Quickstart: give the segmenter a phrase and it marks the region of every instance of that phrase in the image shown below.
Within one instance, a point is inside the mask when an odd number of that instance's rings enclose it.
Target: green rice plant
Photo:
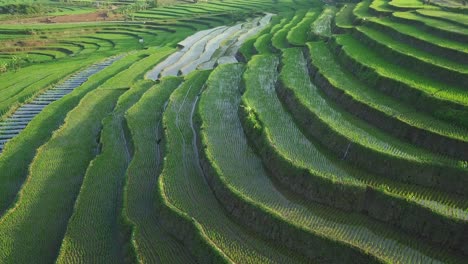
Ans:
[[[333,6],[326,6],[320,15],[312,24],[312,34],[317,37],[327,38],[331,36],[332,32],[331,34],[332,23],[335,16],[336,10],[337,9]]]
[[[406,229],[422,234],[428,230],[420,228],[422,223],[429,229],[440,230],[439,222],[451,221],[460,227],[467,218],[466,209],[468,205],[466,199],[431,189],[400,183],[365,173],[349,166],[342,160],[338,160],[329,156],[324,151],[307,141],[301,131],[295,127],[294,122],[290,117],[279,115],[280,109],[264,109],[274,114],[276,120],[269,130],[265,130],[265,120],[258,121],[255,130],[261,132],[247,132],[251,137],[251,142],[261,142],[259,148],[266,165],[278,180],[309,199],[348,210],[365,211],[374,218],[389,222]],[[308,78],[305,59],[293,55],[301,50],[288,51],[288,63],[284,66],[282,71],[284,85],[292,86],[295,80],[295,87],[301,87],[307,91],[310,86],[304,85],[304,81],[300,81]],[[381,193],[386,198],[377,199],[373,196],[368,197],[376,207],[364,209],[360,203],[359,193],[366,193],[370,191],[369,187]],[[400,204],[395,208],[409,208],[401,215],[402,211],[396,212],[396,219],[381,218],[383,212],[393,211],[394,204]],[[448,244],[457,241],[454,245],[459,247],[464,235],[456,237],[447,234],[443,240]],[[324,141],[330,144],[336,141],[327,138],[328,131],[324,131]],[[431,237],[440,244],[441,237]],[[253,120],[260,115],[256,110]],[[256,133],[260,133],[264,136],[251,136]],[[245,109],[253,109],[251,105],[247,105]],[[260,61],[267,65],[272,62]],[[317,131],[322,131],[321,127],[316,127]],[[249,129],[253,129],[253,125],[249,125]],[[413,216],[417,211],[418,217]],[[290,81],[285,80],[288,75]],[[420,214],[423,210],[427,213]],[[451,231],[457,233],[462,234],[458,231]],[[257,98],[263,98],[257,94]],[[375,208],[378,212],[372,212]],[[387,200],[390,204],[385,205]],[[256,87],[258,83],[251,86]],[[332,194],[333,198],[327,196]],[[341,197],[338,193],[343,193]]]
[[[170,47],[162,47],[160,48],[150,48],[146,50],[139,51],[129,55],[129,59],[133,59],[135,62],[130,66],[128,70],[123,71],[102,85],[101,88],[106,89],[125,88],[129,88],[135,83],[140,80],[144,79],[144,74],[160,62],[162,61],[174,51],[174,49]]]
[[[336,41],[346,55],[350,57],[354,60],[370,68],[375,72],[375,76],[369,75],[367,81],[374,84],[376,75],[388,78],[404,84],[409,89],[417,91],[429,97],[435,98],[443,103],[452,103],[460,109],[466,109],[468,106],[468,95],[465,88],[461,84],[457,85],[451,85],[439,80],[432,78],[428,78],[412,71],[409,68],[389,62],[367,47],[350,35],[342,35],[336,37]],[[367,76],[359,76],[365,79]]]
[[[198,100],[198,96],[210,72],[204,72],[194,72],[187,77],[184,83],[172,94],[163,118],[163,125],[165,129],[165,154],[163,170],[158,180],[159,195],[163,208],[168,208],[189,224],[190,228],[195,230],[202,240],[190,241],[192,235],[188,235],[186,229],[177,224],[183,221],[172,218],[164,220],[166,226],[172,226],[167,230],[180,239],[185,238],[185,244],[198,259],[206,259],[214,254],[218,256],[217,261],[237,262],[248,263],[261,263],[265,262],[284,263],[291,263],[291,256],[287,254],[283,250],[269,244],[248,232],[228,217],[209,187],[199,166],[197,153],[195,147],[194,128],[191,120]],[[210,252],[196,251],[195,248],[200,248],[202,242],[209,245]]]
[[[318,10],[314,9],[310,9],[305,15],[299,23],[290,29],[290,30],[287,34],[286,38],[288,42],[292,45],[299,46],[303,46],[307,43],[306,42],[311,40],[312,34],[311,25],[316,19],[318,15]]]
[[[274,52],[273,48],[271,45],[271,43],[272,33],[266,33],[257,37],[255,43],[253,44],[257,53],[262,54],[270,54]]]
[[[288,247],[297,249],[314,247],[313,243],[322,242],[322,248],[329,246],[333,248],[338,246],[316,234],[306,223],[313,213],[300,204],[289,200],[278,191],[268,177],[262,166],[261,162],[248,145],[239,118],[236,114],[241,98],[241,78],[244,68],[241,64],[221,65],[213,71],[207,82],[207,87],[202,96],[196,115],[197,123],[201,123],[197,133],[199,138],[201,160],[202,168],[212,189],[220,201],[230,212],[234,218],[267,237],[281,243],[288,241]],[[333,251],[328,248],[323,250],[307,252],[307,256],[312,259],[336,259],[327,251]],[[361,258],[358,252],[353,252],[345,247],[342,251],[342,257],[354,254]],[[252,217],[260,217],[264,220],[260,223],[256,223]],[[291,211],[298,212],[299,217],[285,214]],[[298,256],[294,263],[305,262],[307,261]],[[273,224],[277,229],[272,232]],[[238,208],[232,211],[227,208],[234,208]],[[277,233],[283,233],[277,237]]]
[[[433,5],[439,7],[443,9],[448,10],[454,13],[465,14],[467,14],[467,9],[466,4],[467,3],[462,0],[446,0],[440,1],[442,0],[437,0],[430,3]]]
[[[139,100],[143,93],[152,86],[152,82],[147,81],[137,82],[141,78],[143,73],[150,68],[152,64],[162,60],[172,49],[163,48],[159,50],[153,50],[154,54],[144,59],[138,61],[126,70],[116,75],[98,88],[103,90],[122,89],[129,89],[121,95],[112,114],[103,120],[103,127],[99,141],[102,146],[99,154],[91,163],[85,175],[81,189],[74,207],[74,212],[68,224],[66,233],[59,254],[58,263],[87,262],[116,263],[122,260],[131,258],[131,252],[124,252],[124,246],[122,242],[130,237],[118,237],[123,235],[121,230],[119,209],[122,205],[123,184],[127,168],[131,158],[131,140],[126,133],[127,128],[124,118],[124,113]],[[125,58],[136,60],[139,56],[139,52]],[[116,86],[117,83],[124,86]]]
[[[192,13],[199,13],[203,14],[208,13],[216,13],[224,11],[224,9],[220,7],[203,5],[205,3],[201,3],[198,5],[174,5],[170,7],[171,10],[175,10],[188,11]]]
[[[303,19],[307,12],[306,10],[297,10],[299,11],[295,12],[294,17],[292,17],[287,24],[275,33],[272,38],[272,44],[274,48],[278,49],[287,48],[289,44],[287,40],[287,36],[290,30],[296,25]]]
[[[398,57],[394,60],[399,61],[404,65],[412,65],[416,66],[422,64],[433,65],[434,69],[430,72],[437,70],[440,75],[444,72],[450,72],[450,77],[444,78],[444,80],[449,81],[453,80],[458,81],[465,76],[468,75],[468,69],[465,65],[456,62],[447,58],[430,53],[413,46],[397,40],[388,35],[370,27],[364,26],[359,26],[354,29],[360,34],[358,36],[361,42],[365,42],[362,37],[359,37],[362,33],[367,38],[379,44],[379,47],[385,47],[391,51],[395,51],[399,54],[402,54],[399,57],[395,56],[395,52],[387,52],[393,57]],[[426,67],[412,67],[414,71],[418,71],[422,74],[426,73],[429,74]],[[414,62],[412,64],[405,60],[401,59],[401,56],[410,57]],[[382,51],[381,54],[386,52]]]
[[[86,94],[96,88],[114,75],[130,66],[133,61],[128,61],[124,59],[117,62],[100,72],[90,77],[88,81],[60,100],[49,105],[42,110],[19,135],[15,137],[6,144],[5,148],[0,156],[0,169],[1,173],[0,192],[0,216],[9,207],[27,176],[29,165],[32,161],[36,153],[36,149],[45,143],[51,136],[53,131],[59,128],[63,123],[67,113],[75,107]]]
[[[101,47],[98,43],[94,42],[90,42],[89,40],[83,38],[76,38],[78,39],[74,39],[70,42],[68,43],[72,43],[76,45],[80,45],[84,48],[82,49],[84,50],[80,51],[80,54],[91,54],[98,51]]]
[[[107,39],[99,38],[98,36],[94,35],[90,36],[82,36],[81,39],[83,39],[86,41],[88,41],[94,43],[99,46],[98,52],[99,51],[107,51],[112,49],[115,47],[115,43],[112,41]],[[73,40],[72,38],[71,40]]]
[[[406,140],[416,145],[423,146],[436,152],[440,152],[448,154],[456,149],[460,159],[464,156],[468,158],[468,153],[463,154],[464,145],[468,143],[468,131],[450,123],[444,122],[426,114],[419,112],[409,105],[402,103],[371,88],[359,81],[349,72],[341,68],[324,42],[309,43],[312,65],[328,81],[321,85],[321,89],[328,95],[339,101],[338,97],[334,97],[326,83],[330,83],[334,89],[340,90],[340,97],[349,96],[351,101],[367,107],[366,111],[367,115],[360,114],[361,108],[357,107],[353,108],[344,103],[339,103],[342,107],[378,127],[389,132],[395,136]],[[376,114],[373,119],[371,114],[374,111],[382,114]],[[417,135],[417,137],[407,137],[408,134]],[[316,77],[318,84],[320,79]],[[421,139],[426,137],[426,141]]]
[[[274,47],[271,44],[271,40],[274,34],[279,30],[286,24],[289,23],[287,19],[282,17],[282,15],[278,15],[273,18],[271,22],[272,26],[266,29],[261,33],[257,36],[255,36],[245,41],[240,48],[239,51],[242,55],[244,57],[245,61],[249,61],[254,54],[259,53],[271,53],[275,51]]]
[[[393,12],[393,17],[405,23],[411,24],[420,25],[425,28],[432,33],[438,34],[443,37],[457,41],[464,42],[468,41],[468,30],[466,26],[462,26],[434,18],[430,18],[419,15],[413,12]]]
[[[395,11],[394,7],[390,6],[389,3],[391,1],[385,0],[373,0],[369,7],[372,10],[378,13],[387,14],[391,13]]]
[[[361,20],[365,20],[373,16],[370,12],[369,9],[370,4],[372,3],[372,0],[366,0],[362,1],[357,4],[356,5],[352,13],[357,19]]]
[[[353,13],[352,13],[355,7],[355,4],[345,4],[336,15],[335,18],[335,25],[340,28],[347,29],[353,28],[354,20]]]
[[[441,10],[423,9],[419,9],[415,11],[415,12],[421,15],[428,17],[436,18],[442,20],[463,26],[468,26],[468,19],[465,14],[460,14],[452,12]]]
[[[318,92],[317,88],[310,84],[300,86],[295,82],[290,89],[295,102],[287,105],[290,110],[296,112],[296,116],[302,124],[308,123],[304,127],[312,137],[317,130],[310,124],[315,122],[315,126],[323,126],[323,130],[328,130],[327,138],[323,137],[319,139],[339,157],[350,161],[380,175],[404,182],[408,182],[425,186],[441,188],[447,191],[454,191],[461,194],[466,194],[466,190],[457,184],[454,185],[450,182],[465,181],[466,169],[462,161],[445,157],[439,154],[429,152],[397,139],[381,131],[344,111],[339,110],[334,104],[324,99]],[[282,94],[287,97],[283,100],[288,100],[287,94]],[[289,80],[296,82],[293,77]]]
[[[392,20],[388,18],[382,18],[378,19],[372,19],[368,20],[369,26],[381,26],[385,28],[388,28],[397,32],[404,36],[405,35],[409,36],[409,37],[423,41],[447,50],[450,52],[451,50],[455,51],[459,51],[459,55],[465,56],[468,52],[468,47],[462,43],[445,38],[443,38],[425,31],[419,29],[415,26],[403,23],[399,23]],[[444,54],[439,54],[442,56]]]
[[[332,166],[333,163],[318,163],[307,157],[310,156],[318,155],[320,149],[314,150],[317,152],[309,152],[314,145],[308,143],[307,148],[301,158],[302,162],[297,164],[313,170],[316,175],[332,176],[332,179],[357,184],[369,185],[395,195],[396,196],[403,196],[406,200],[408,194],[414,194],[414,202],[422,206],[426,206],[432,203],[435,207],[428,207],[432,210],[451,218],[457,219],[468,220],[468,215],[463,212],[468,205],[462,198],[431,189],[423,188],[413,185],[403,184],[373,175],[369,175],[346,166],[343,167],[343,161],[338,162],[338,164]],[[303,98],[311,91],[316,91],[308,80],[307,67],[307,63],[299,51],[292,50],[287,52],[290,57],[285,63],[284,69],[281,74],[282,82],[293,89]],[[320,51],[318,44],[310,43],[311,53]],[[318,60],[326,60],[329,58],[323,58],[319,55],[312,55],[319,64],[324,62]],[[336,169],[330,170],[334,166],[340,164],[342,171]],[[285,146],[290,153],[294,150],[294,146]],[[301,63],[291,63],[295,60]],[[286,155],[287,151],[283,151],[283,155]],[[271,143],[278,147],[276,142]],[[450,208],[455,206],[456,210]],[[287,135],[291,135],[290,130]],[[297,155],[293,160],[297,160]],[[312,96],[307,98],[316,98]],[[313,101],[311,103],[319,104]]]
[[[247,40],[246,40],[239,49],[239,53],[241,54],[245,61],[251,60],[250,59],[251,57],[256,54],[257,51],[254,45],[257,41],[257,39],[255,38],[251,38]]]
[[[250,39],[254,39],[254,41],[253,46],[255,50],[254,52],[257,53],[272,53],[275,51],[271,44],[271,40],[275,32],[276,33],[281,28],[281,24],[286,20],[279,15],[275,15],[271,20],[270,24],[267,28],[263,29],[260,33]],[[251,56],[255,55],[253,54],[255,53],[251,53],[248,59],[250,60]]]
[[[308,202],[307,210],[299,205],[284,199],[266,179],[261,177],[263,169],[258,160],[255,164],[254,154],[249,151],[240,151],[245,141],[240,138],[242,133],[235,137],[234,121],[220,124],[218,120],[217,125],[204,125],[201,133],[211,133],[210,139],[206,145],[208,149],[214,151],[208,155],[218,166],[219,171],[228,183],[234,186],[237,191],[248,197],[247,201],[263,203],[267,205],[270,212],[277,213],[285,212],[288,221],[300,223],[308,229],[321,234],[326,237],[344,242],[351,246],[361,249],[384,262],[412,262],[416,260],[439,254],[438,258],[443,261],[453,258],[441,252],[432,255],[435,251],[417,242],[413,243],[411,237],[397,238],[399,232],[389,231],[381,226],[371,232],[367,227],[374,226],[367,218],[348,213],[344,217],[339,216],[340,212]],[[275,92],[277,58],[270,55],[257,55],[249,62],[244,77],[246,90],[242,98],[242,102],[244,129],[249,139],[256,147],[262,157],[265,164],[271,173],[278,173],[278,169],[288,171],[287,177],[291,177],[298,172],[305,174],[310,171],[323,177],[331,177],[336,183],[344,181],[350,184],[361,184],[345,176],[354,171],[335,162],[320,151],[309,141],[305,138],[292,119],[285,111]],[[292,63],[289,67],[300,68],[306,70],[295,73],[297,80],[307,78],[305,59],[300,60],[295,56],[288,56]],[[340,192],[345,190],[339,186],[333,194],[334,199],[350,199],[348,196],[341,197]],[[287,163],[292,163],[300,169],[297,170],[290,168],[280,168]],[[287,162],[279,162],[273,157],[277,155],[283,156]],[[215,101],[216,105],[223,107],[228,104]],[[226,112],[224,116],[216,118],[225,120],[229,116]],[[329,189],[323,190],[324,186],[316,187],[324,192],[330,191]],[[231,145],[237,151],[226,151]],[[457,256],[450,261],[462,261]],[[221,146],[224,146],[225,151],[221,153]],[[271,166],[276,167],[275,171],[271,170]],[[340,221],[333,224],[328,221]],[[253,129],[255,123],[259,128]],[[414,246],[419,250],[410,249]],[[272,164],[266,165],[267,160]],[[295,52],[301,51],[297,48]]]
[[[436,7],[426,4],[421,0],[391,0],[389,3],[389,5],[397,8],[404,9],[417,9],[422,8],[427,9],[436,8]]]
[[[194,263],[192,257],[185,247],[169,235],[159,223],[159,213],[155,206],[155,189],[157,182],[155,175],[159,175],[162,169],[162,155],[159,142],[162,136],[162,128],[161,123],[164,106],[170,95],[180,84],[182,79],[174,77],[161,79],[161,83],[150,88],[133,107],[128,110],[125,116],[131,135],[133,146],[133,157],[126,174],[126,179],[124,197],[123,215],[125,220],[132,227],[132,234],[131,245],[134,249],[138,262],[151,263],[159,260],[165,263]]]
[[[89,163],[97,153],[98,149],[97,137],[101,128],[101,121],[107,114],[111,112],[118,98],[122,94],[122,90],[101,90],[93,91],[83,98],[78,106],[68,114],[64,125],[56,131],[51,139],[39,149],[34,160],[31,165],[27,181],[22,187],[15,204],[0,220],[0,244],[2,249],[0,257],[4,263],[31,263],[39,260],[52,263],[57,255],[63,235],[72,212],[76,197],[80,190],[81,183]],[[30,216],[34,216],[34,221],[30,221]]]
[[[53,62],[49,62],[46,64],[31,65],[20,69],[15,72],[7,72],[0,75],[0,81],[3,85],[0,89],[0,114],[4,115],[12,108],[30,99],[45,89],[49,88],[74,72],[99,60],[104,58],[102,53],[97,55],[84,58],[71,58],[67,61]],[[28,78],[24,78],[24,76],[28,76]]]
[[[99,142],[102,146],[96,158],[92,160],[87,170],[74,206],[73,214],[68,222],[67,229],[61,245],[57,263],[83,263],[88,262],[111,263],[119,263],[129,256],[124,253],[120,231],[118,211],[121,198],[122,185],[126,169],[131,159],[128,140],[125,136],[122,112],[138,99],[143,92],[150,87],[151,83],[144,85],[137,85],[123,94],[120,98],[113,113],[103,120]]]

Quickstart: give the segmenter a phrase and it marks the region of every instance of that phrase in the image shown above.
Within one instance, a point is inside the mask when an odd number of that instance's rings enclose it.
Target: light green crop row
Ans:
[[[428,9],[432,9],[437,8],[431,5],[423,3],[423,1],[421,0],[391,0],[389,3],[389,5],[399,8],[410,9],[416,9],[421,8]]]
[[[144,50],[136,51],[129,55],[128,54],[128,59],[133,59],[135,62],[126,70],[121,72],[105,83],[100,87],[108,89],[125,88],[129,88],[136,82],[143,79],[145,73],[151,69],[176,49],[169,47],[164,47],[160,48],[149,48],[148,50]]]
[[[89,57],[71,58],[66,61],[55,62],[49,62],[46,64],[33,65],[14,71],[7,72],[0,75],[0,81],[2,84],[2,88],[0,88],[0,112],[2,115],[6,113],[11,109],[28,100],[39,92],[51,87],[54,84],[59,83],[59,81],[82,68],[104,58],[105,54],[97,54]]]
[[[150,88],[133,107],[129,109],[125,116],[131,134],[133,146],[133,158],[127,170],[126,177],[123,212],[126,222],[130,224],[132,233],[131,246],[135,252],[136,258],[141,263],[153,263],[159,261],[166,263],[194,263],[192,257],[186,248],[166,232],[159,222],[159,213],[155,206],[157,177],[162,169],[162,151],[160,142],[162,135],[162,117],[164,106],[170,95],[180,84],[182,79],[173,77],[161,79],[161,83]]]
[[[68,112],[73,109],[86,94],[96,88],[114,75],[129,67],[133,61],[129,61],[122,59],[102,71],[90,77],[88,81],[60,100],[53,103],[44,108],[30,123],[22,132],[22,133],[11,140],[5,145],[5,148],[0,156],[0,169],[1,173],[0,182],[0,216],[6,210],[14,198],[26,177],[28,172],[29,164],[33,159],[37,149],[49,139],[53,131],[59,128],[62,124]]]
[[[354,23],[353,10],[355,8],[355,4],[345,4],[336,15],[335,18],[335,25],[341,28],[352,28]]]
[[[459,166],[456,161],[444,158],[439,155],[435,155],[406,144],[386,135],[345,113],[335,110],[333,105],[322,99],[314,86],[306,85],[311,89],[302,88],[299,84],[295,84],[295,88],[307,107],[334,130],[344,135],[352,142],[365,146],[378,152],[387,153],[387,155],[409,160],[417,163],[438,164],[444,164],[448,166]],[[369,52],[363,53],[363,56],[369,57]],[[341,41],[340,36],[337,41]],[[305,98],[313,98],[308,100]]]
[[[130,237],[116,238],[130,234],[121,234],[122,225],[119,212],[122,205],[123,184],[127,168],[131,158],[131,138],[126,132],[127,128],[124,118],[124,113],[137,102],[144,92],[152,86],[152,82],[146,81],[138,82],[146,71],[163,59],[172,50],[168,48],[150,50],[154,54],[138,61],[141,54],[148,52],[144,50],[126,57],[125,59],[134,61],[132,66],[116,75],[102,85],[97,89],[129,89],[120,97],[112,114],[104,119],[100,142],[102,149],[100,153],[91,163],[86,173],[81,189],[74,207],[74,213],[69,222],[57,263],[67,263],[100,262],[117,263],[125,258],[129,258],[130,252],[124,253],[124,239],[130,240]]]
[[[125,257],[122,240],[130,237],[121,237],[119,215],[122,187],[126,169],[131,158],[128,139],[124,134],[125,125],[123,121],[123,111],[136,101],[141,94],[152,84],[150,83],[140,85],[136,85],[121,95],[115,110],[102,121],[102,130],[99,137],[99,152],[97,157],[92,161],[87,169],[78,195],[74,207],[73,214],[68,222],[67,229],[60,250],[57,263],[122,263]]]
[[[272,129],[270,133],[275,132],[277,139],[272,142],[286,158],[298,166],[310,170],[313,174],[352,184],[361,185],[369,185],[406,198],[409,193],[416,198],[415,202],[421,204],[422,201],[432,201],[439,204],[436,208],[439,212],[455,218],[461,217],[463,219],[467,219],[466,212],[463,212],[467,204],[458,198],[451,197],[449,202],[447,202],[446,194],[415,186],[400,183],[372,175],[343,166],[342,162],[337,162],[333,159],[328,157],[319,149],[309,142],[303,143],[308,141],[297,128],[293,127],[292,119],[285,120],[281,123],[288,124],[292,127],[285,131],[276,131]],[[294,68],[292,63],[285,62],[289,66],[282,71],[281,77],[292,88],[296,91],[302,102],[309,107],[315,107],[332,108],[326,112],[322,111],[317,113],[318,116],[326,115],[327,112],[334,112],[338,113],[336,122],[334,120],[328,125],[332,125],[335,122],[345,125],[347,121],[343,120],[347,117],[351,120],[357,120],[342,111],[336,110],[323,100],[314,86],[310,83],[306,67],[306,62],[302,55],[298,55],[291,51],[288,54],[300,62]],[[456,204],[460,212],[452,215],[450,205]],[[290,140],[286,141],[282,135],[283,134],[291,136]],[[306,101],[302,98],[311,98]],[[316,50],[311,50],[311,52],[316,52]]]
[[[390,13],[396,11],[389,5],[389,1],[387,0],[373,0],[369,7],[374,10],[378,12],[386,13]]]
[[[436,18],[451,22],[456,24],[468,26],[468,19],[466,15],[447,11],[439,10],[417,9],[419,10],[416,10],[417,13],[425,16],[430,17]]]
[[[467,136],[465,131],[453,126],[412,110],[408,106],[381,94],[372,89],[366,87],[366,85],[358,81],[338,66],[325,43],[319,42],[315,43],[309,43],[311,57],[313,65],[324,75],[331,84],[344,91],[344,93],[353,97],[353,99],[368,105],[373,108],[408,124],[425,129],[437,131],[444,129],[447,134],[466,141]],[[413,200],[422,206],[430,208],[439,213],[455,219],[459,219],[468,220],[468,214],[465,210],[468,204],[457,197],[448,195],[441,192],[435,192],[415,187],[410,187],[396,183],[392,183],[387,181],[379,183],[379,179],[374,177],[370,182],[364,176],[361,180],[366,184],[380,188],[384,187],[389,192],[397,196],[402,196],[404,199]]]
[[[377,221],[373,224],[366,218],[350,214],[340,216],[341,212],[309,203],[308,210],[285,200],[281,202],[280,195],[271,189],[273,187],[260,177],[261,166],[257,164],[250,171],[246,168],[244,173],[237,173],[243,168],[238,164],[250,164],[240,155],[249,151],[225,151],[223,156],[219,149],[210,156],[217,160],[225,178],[237,186],[243,186],[236,189],[251,197],[253,201],[261,201],[269,205],[270,209],[279,212],[287,212],[287,219],[305,225],[309,229],[331,239],[335,239],[356,247],[385,262],[413,262],[417,259],[444,258],[446,253],[436,253],[423,245],[407,237],[403,238],[397,238],[401,233],[389,230],[380,226],[374,230]],[[249,63],[244,76],[246,91],[243,96],[242,105],[247,112],[251,113],[251,118],[253,123],[274,151],[284,156],[284,159],[308,171],[321,171],[325,177],[331,177],[336,181],[340,181],[349,176],[349,170],[333,162],[318,150],[310,141],[305,138],[292,119],[285,111],[275,92],[277,58],[270,55],[257,55]],[[312,88],[301,81],[308,78],[304,58],[300,60],[289,51],[289,67],[301,69],[297,72],[289,72],[294,75],[298,85],[307,89]],[[233,137],[219,132],[218,140],[213,142],[209,148],[217,148],[222,145],[239,147],[240,139],[227,143],[222,144],[219,140]],[[260,191],[269,186],[270,190]],[[228,131],[236,131],[233,127]],[[244,174],[248,175],[244,180]],[[234,172],[235,167],[238,172]],[[259,184],[257,188],[254,184]]]
[[[39,148],[35,158],[31,165],[27,181],[22,187],[15,204],[0,220],[0,246],[2,250],[0,254],[1,263],[32,263],[40,260],[46,262],[53,262],[58,253],[61,241],[69,219],[73,212],[74,204],[89,163],[97,153],[98,146],[96,139],[101,129],[101,122],[104,117],[111,112],[118,98],[122,94],[122,90],[95,90],[83,98],[78,106],[68,114],[64,124],[45,145]],[[29,220],[33,217],[34,221]]]
[[[426,52],[413,46],[397,40],[378,30],[368,27],[364,26],[360,26],[355,28],[357,31],[361,32],[367,36],[380,44],[388,46],[389,48],[398,52],[406,56],[412,57],[416,60],[421,60],[427,63],[433,64],[439,67],[447,69],[454,72],[460,73],[466,75],[468,74],[468,67],[460,63],[455,62],[447,58],[440,56],[438,56],[428,52]]]
[[[293,18],[289,20],[288,24],[285,25],[273,35],[272,40],[272,44],[276,49],[280,49],[288,47],[287,36],[290,30],[298,24],[303,19],[307,12],[306,10],[298,10],[295,14]]]
[[[271,44],[271,40],[273,36],[277,31],[281,29],[282,25],[282,23],[285,23],[286,19],[279,15],[275,15],[272,19],[269,26],[263,30],[256,36],[251,38],[255,40],[253,44],[254,49],[255,47],[256,53],[272,53],[275,51],[273,46]],[[250,54],[249,58],[247,59],[250,59],[253,54]]]
[[[167,202],[200,226],[210,243],[225,255],[227,259],[237,263],[263,263],[267,262],[278,263],[291,263],[290,257],[284,255],[283,251],[266,243],[244,229],[227,216],[223,208],[213,194],[199,166],[198,154],[194,147],[195,141],[192,120],[197,97],[208,76],[209,72],[194,72],[187,77],[185,83],[172,94],[167,108],[164,114],[163,123],[165,128],[166,152],[163,171],[159,179],[159,185]],[[181,232],[176,229],[169,232]]]
[[[415,89],[438,99],[453,102],[467,108],[468,104],[468,94],[464,86],[456,86],[445,83],[439,80],[437,80],[420,75],[400,65],[397,65],[389,62],[348,34],[335,37],[337,42],[342,47],[344,52],[345,52],[355,60],[375,70],[376,74],[396,80],[405,84],[410,88]],[[440,90],[443,86],[444,90]]]
[[[245,57],[249,60],[256,53],[267,53],[267,54],[275,52],[277,50],[273,46],[271,41],[274,35],[280,30],[289,22],[288,15],[284,15],[287,17],[283,17],[283,15],[276,15],[271,22],[272,26],[264,31],[268,31],[245,42],[242,46],[240,51],[249,56]],[[253,42],[252,47],[249,47],[249,41]],[[247,49],[251,49],[251,52],[248,52]],[[255,51],[252,49],[255,48]]]
[[[286,37],[287,40],[290,44],[299,46],[303,46],[307,43],[305,42],[310,41],[310,40],[312,36],[312,24],[317,17],[318,15],[318,10],[316,9],[310,9],[305,15],[299,23],[290,29]]]
[[[359,19],[366,19],[373,16],[369,11],[369,7],[372,2],[371,0],[364,0],[356,4],[356,5],[353,11],[354,16],[358,18]]]
[[[369,23],[375,23],[395,30],[399,32],[404,35],[407,35],[412,37],[432,44],[448,50],[453,50],[462,52],[468,55],[468,46],[462,43],[445,38],[440,37],[429,32],[423,31],[412,25],[396,22],[388,18],[381,18],[379,19],[372,19]]]
[[[444,32],[458,34],[465,37],[468,37],[468,30],[466,27],[455,24],[437,19],[425,17],[412,12],[393,12],[393,16],[407,21],[408,24],[415,23],[422,23],[428,27]]]
[[[332,22],[336,12],[336,8],[333,6],[327,6],[323,11],[319,17],[313,22],[312,27],[312,32],[315,36],[322,37],[330,37],[331,35]]]
[[[368,87],[363,83],[354,78],[349,72],[345,72],[337,63],[334,59],[330,51],[325,44],[321,43],[310,43],[312,62],[315,66],[319,68],[320,72],[330,80],[333,85],[353,97],[353,99],[370,106],[380,112],[385,113],[385,115],[398,119],[399,121],[421,129],[429,131],[449,138],[453,138],[461,141],[468,142],[468,131],[464,129],[416,111],[411,107]]]

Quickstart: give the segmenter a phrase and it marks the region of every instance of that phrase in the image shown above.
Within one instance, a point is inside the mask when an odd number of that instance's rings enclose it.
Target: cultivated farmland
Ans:
[[[465,0],[377,0],[343,1],[298,0],[114,1],[56,1],[0,0],[0,263],[414,263],[468,263],[468,11]]]

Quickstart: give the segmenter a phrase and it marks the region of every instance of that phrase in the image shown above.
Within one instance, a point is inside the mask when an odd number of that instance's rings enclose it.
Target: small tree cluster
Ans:
[[[11,70],[17,71],[20,68],[21,64],[21,58],[17,56],[12,56],[11,59],[6,62],[0,62],[0,73],[3,73],[8,71]]]

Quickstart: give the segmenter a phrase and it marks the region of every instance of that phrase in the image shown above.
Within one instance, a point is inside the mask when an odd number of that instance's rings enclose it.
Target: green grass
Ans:
[[[0,228],[1,232],[0,243],[2,249],[0,258],[7,263],[30,263],[39,260],[49,262],[54,261],[67,225],[68,220],[72,213],[75,199],[80,189],[81,183],[89,163],[97,153],[97,146],[96,138],[99,133],[102,119],[111,112],[118,98],[122,94],[122,90],[96,90],[83,98],[78,106],[68,114],[65,125],[55,132],[52,138],[40,148],[31,166],[27,181],[22,187],[16,203],[0,220]],[[28,249],[28,254],[24,254],[23,249]],[[34,216],[34,221],[30,221],[30,216]]]

